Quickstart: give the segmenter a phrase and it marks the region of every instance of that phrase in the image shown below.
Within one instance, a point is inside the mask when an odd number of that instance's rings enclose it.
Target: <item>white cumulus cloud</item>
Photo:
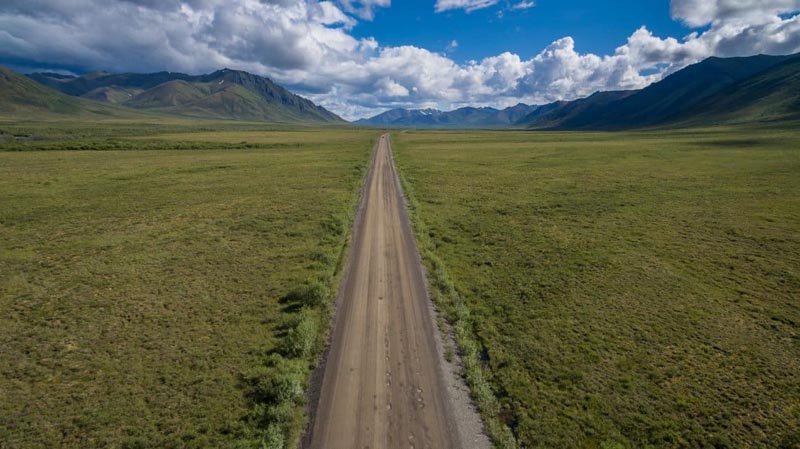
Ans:
[[[750,23],[759,21],[780,14],[794,12],[800,10],[800,0],[671,0],[671,11],[673,18],[682,20],[688,25],[698,27],[714,22],[737,20],[743,20]]]
[[[55,69],[76,72],[99,70],[144,72],[166,70],[203,74],[226,66],[265,75],[347,118],[363,117],[394,107],[508,106],[520,102],[541,103],[584,96],[598,90],[639,89],[679,69],[710,56],[745,56],[759,53],[784,54],[800,52],[800,16],[786,14],[800,10],[797,0],[672,0],[672,14],[676,19],[705,28],[681,39],[656,35],[644,26],[634,31],[609,55],[578,52],[573,37],[561,36],[543,49],[531,49],[527,56],[508,52],[458,64],[447,55],[456,42],[437,52],[411,45],[385,46],[373,38],[355,38],[351,31],[363,17],[372,17],[375,8],[389,6],[390,0],[353,1],[279,0],[5,0],[0,3],[0,62],[18,67]],[[437,0],[436,8],[472,10],[499,2],[492,0]]]
[[[347,12],[355,14],[366,20],[372,20],[374,17],[374,10],[379,7],[387,7],[391,6],[391,0],[339,0],[340,2]]]
[[[436,0],[434,7],[436,12],[442,12],[457,9],[462,9],[468,12],[471,12],[480,9],[486,8],[497,4],[500,0]]]
[[[534,1],[522,1],[513,5],[512,5],[511,9],[516,10],[520,10],[529,9],[535,7],[536,5]]]

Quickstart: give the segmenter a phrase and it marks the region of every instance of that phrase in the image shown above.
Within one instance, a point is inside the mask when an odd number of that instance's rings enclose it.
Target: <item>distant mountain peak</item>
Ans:
[[[464,107],[451,111],[442,111],[432,108],[411,110],[398,108],[387,111],[370,118],[359,120],[353,123],[364,126],[438,128],[499,128],[513,126],[516,121],[529,113],[534,107],[520,103],[517,106],[500,110],[489,107]]]

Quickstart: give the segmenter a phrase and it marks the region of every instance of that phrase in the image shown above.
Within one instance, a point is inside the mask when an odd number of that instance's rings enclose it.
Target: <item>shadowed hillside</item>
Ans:
[[[779,99],[798,91],[798,76],[800,56],[771,56],[759,55],[745,58],[719,58],[713,57],[679,71],[641,90],[624,94],[609,92],[594,95],[588,98],[566,103],[545,114],[536,116],[520,122],[529,128],[574,130],[579,129],[625,129],[655,126],[666,126],[690,123],[699,125],[718,124],[734,120],[741,122],[758,121],[768,117],[778,117],[789,118],[793,111]],[[612,98],[604,103],[596,101],[601,97]],[[614,95],[621,95],[617,100],[612,99]]]
[[[489,107],[467,107],[445,112],[434,109],[411,110],[403,109],[394,109],[367,119],[362,119],[354,122],[354,124],[365,126],[436,128],[502,128],[512,126],[538,108],[520,103],[515,106],[509,107],[501,110]]]

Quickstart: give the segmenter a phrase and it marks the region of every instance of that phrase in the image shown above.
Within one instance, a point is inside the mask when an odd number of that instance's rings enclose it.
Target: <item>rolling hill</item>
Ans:
[[[140,116],[140,113],[113,105],[100,103],[85,99],[72,97],[42,85],[24,76],[4,67],[0,66],[0,114],[18,117],[54,115],[85,116],[104,116],[119,117]]]
[[[513,126],[516,122],[525,117],[537,108],[520,103],[515,106],[509,107],[501,110],[489,107],[476,108],[471,106],[445,112],[434,109],[411,110],[403,109],[394,109],[367,119],[361,119],[353,123],[362,126],[393,127],[438,128],[501,128]]]
[[[166,114],[196,117],[311,124],[344,123],[341,118],[308,100],[292,93],[267,78],[240,71],[224,69],[211,74],[195,76],[180,73],[160,72],[149,74],[112,74],[100,72],[78,77],[68,77],[46,73],[36,73],[29,75],[31,79],[68,95],[86,98],[136,109]]]

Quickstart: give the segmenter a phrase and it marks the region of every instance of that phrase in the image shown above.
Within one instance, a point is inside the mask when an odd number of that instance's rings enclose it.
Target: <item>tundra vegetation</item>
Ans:
[[[352,130],[267,127],[261,124],[165,119],[156,123],[131,120],[106,121],[92,126],[84,121],[0,122],[0,176],[0,368],[0,446],[12,448],[59,447],[73,448],[266,447],[272,449],[293,446],[304,425],[305,388],[326,334],[348,230],[376,132]]]
[[[391,137],[435,303],[454,334],[465,377],[497,447],[551,448],[798,447],[800,373],[800,206],[800,135],[788,124],[679,130],[603,133],[496,131],[397,131]],[[224,121],[110,117],[92,125],[80,118],[41,121],[0,118],[0,409],[0,437],[8,447],[184,447],[293,448],[303,427],[309,374],[324,345],[356,201],[377,131],[339,128],[309,128]]]
[[[556,448],[725,448],[753,447],[798,448],[800,439],[800,259],[800,133],[787,125],[773,126],[605,133],[486,131],[400,131],[393,135],[394,152],[412,210],[417,236],[429,274],[434,302],[451,324],[475,400],[497,447]]]

